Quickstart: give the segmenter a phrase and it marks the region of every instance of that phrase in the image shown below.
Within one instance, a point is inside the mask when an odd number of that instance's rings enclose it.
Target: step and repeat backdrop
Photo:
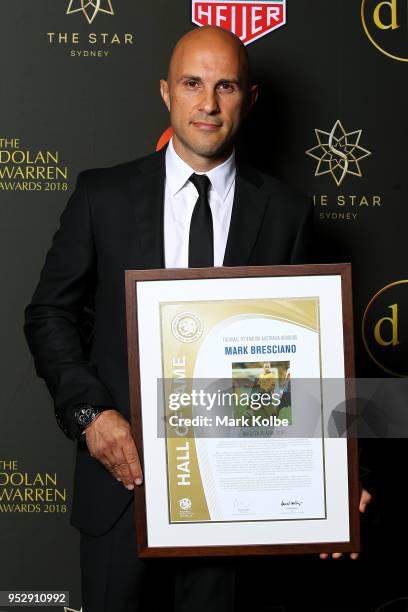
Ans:
[[[1,116],[0,141],[1,257],[2,278],[1,322],[0,495],[0,590],[70,591],[70,601],[55,608],[71,612],[81,609],[78,533],[69,525],[75,447],[56,426],[51,400],[43,382],[37,378],[23,334],[23,309],[30,300],[59,219],[81,169],[114,165],[147,154],[164,145],[170,135],[168,115],[159,94],[159,79],[166,76],[168,58],[176,40],[189,29],[212,23],[233,30],[246,43],[260,90],[259,102],[245,124],[238,147],[251,163],[286,182],[297,191],[308,195],[314,211],[320,262],[352,262],[357,374],[362,377],[401,379],[408,376],[407,150],[408,3],[404,0],[223,0],[157,0],[153,2],[129,0],[15,0],[0,3]],[[404,493],[406,442],[401,440],[369,441],[367,454],[361,456],[362,470],[379,493],[363,524],[364,552],[358,561],[299,558],[255,561],[259,609],[278,610],[406,610],[408,595],[402,565],[406,532]],[[92,344],[93,313],[91,308],[84,311],[80,329],[85,345]],[[246,579],[239,582],[240,602],[245,602]],[[252,584],[244,562],[240,569]]]

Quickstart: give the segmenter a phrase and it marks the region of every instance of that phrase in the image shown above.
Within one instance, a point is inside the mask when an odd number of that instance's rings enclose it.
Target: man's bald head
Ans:
[[[182,37],[175,46],[170,61],[167,80],[161,80],[160,87],[162,97],[170,113],[171,125],[173,129],[173,144],[178,155],[196,171],[206,171],[220,163],[230,155],[235,138],[243,119],[257,100],[257,86],[250,83],[249,64],[246,50],[240,39],[230,32],[218,27],[209,26],[192,30]]]
[[[224,52],[228,49],[230,53],[235,53],[239,63],[240,71],[240,76],[244,85],[248,88],[251,82],[250,63],[248,53],[246,48],[238,36],[229,31],[217,26],[203,26],[189,31],[178,40],[172,52],[169,63],[167,79],[170,81],[174,72],[174,68],[182,59],[187,54],[191,53],[197,49],[215,49]]]

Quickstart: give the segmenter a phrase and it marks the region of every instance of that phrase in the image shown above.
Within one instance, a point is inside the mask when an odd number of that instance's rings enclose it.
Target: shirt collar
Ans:
[[[194,171],[176,152],[173,145],[173,139],[171,139],[166,150],[166,178],[168,182],[172,196],[176,195],[179,190],[183,188]],[[224,201],[234,181],[236,172],[235,159],[235,151],[233,151],[228,159],[208,172],[196,174],[206,174],[210,180],[212,187],[221,201]]]

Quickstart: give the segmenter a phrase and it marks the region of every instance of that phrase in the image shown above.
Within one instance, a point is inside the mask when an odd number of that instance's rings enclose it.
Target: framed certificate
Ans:
[[[359,551],[359,495],[357,441],[346,435],[329,435],[331,418],[337,406],[347,406],[348,390],[346,379],[354,377],[354,359],[350,264],[126,271],[126,295],[131,421],[144,475],[144,485],[135,489],[138,556],[144,557],[220,555],[252,555]]]

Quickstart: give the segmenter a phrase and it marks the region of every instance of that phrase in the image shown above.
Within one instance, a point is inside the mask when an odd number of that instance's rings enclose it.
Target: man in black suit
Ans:
[[[312,206],[279,182],[235,160],[233,143],[243,118],[256,101],[258,86],[251,84],[247,52],[238,38],[223,29],[210,27],[192,30],[177,43],[172,56],[167,80],[161,80],[161,94],[170,112],[174,136],[166,150],[120,166],[83,172],[63,214],[31,302],[26,309],[25,331],[39,377],[43,377],[53,398],[58,424],[69,437],[78,440],[71,523],[81,531],[81,563],[84,612],[135,612],[143,598],[142,585],[147,565],[136,558],[132,490],[142,485],[143,475],[129,423],[129,404],[125,312],[124,273],[125,269],[282,264],[308,262],[311,243]],[[233,609],[234,569],[230,563],[212,560],[176,564],[175,589],[177,610],[227,611]],[[88,294],[94,294],[95,314],[95,333],[89,358],[84,355],[77,324]]]

